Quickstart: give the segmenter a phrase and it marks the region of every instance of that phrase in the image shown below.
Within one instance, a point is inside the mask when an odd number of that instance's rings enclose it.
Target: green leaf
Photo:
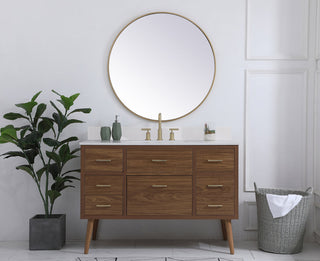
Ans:
[[[24,138],[25,135],[28,130],[32,131],[31,130],[31,129],[29,125],[23,127],[21,127],[20,138],[20,139]]]
[[[40,91],[34,95],[31,100],[33,103],[41,93],[43,91]]]
[[[58,95],[61,99],[56,101],[60,102],[63,105],[66,111],[68,111],[70,108],[74,103],[74,102],[80,94],[78,93],[75,94],[70,96],[71,97],[67,97],[56,92],[56,91],[53,90],[51,91]]]
[[[66,174],[71,173],[78,172],[79,173],[82,171],[79,169],[73,169],[75,170],[70,170],[63,173],[61,176],[65,176]]]
[[[1,143],[11,142],[15,143],[14,141],[18,140],[17,139],[17,135],[16,130],[13,125],[8,125],[3,128],[0,129],[1,133],[1,137],[2,137],[1,141],[4,141]]]
[[[67,119],[64,115],[55,113],[53,113],[52,116],[58,127],[58,130],[61,132],[64,128],[64,127],[67,123]]]
[[[60,145],[62,145],[62,144],[74,141],[77,141],[78,139],[79,138],[75,136],[71,136],[73,137],[70,137],[64,140],[60,141]]]
[[[49,118],[42,118],[42,122],[41,120],[39,124],[38,123],[38,128],[39,132],[41,132],[43,134],[47,132],[51,129],[53,128],[53,121]]]
[[[50,164],[49,167],[49,171],[52,176],[52,177],[54,180],[58,177],[61,172],[61,168],[59,164],[57,163],[52,163],[54,164]]]
[[[60,163],[61,161],[61,160],[58,154],[54,152],[46,151],[46,155],[49,156],[47,157],[53,160],[57,163]]]
[[[29,162],[31,163],[29,164],[34,164],[34,160],[35,158],[38,154],[38,150],[36,149],[29,149],[25,151],[25,153]]]
[[[44,168],[39,169],[36,173],[38,180],[40,181],[43,174],[46,170],[46,167],[42,167]]]
[[[59,155],[62,162],[63,163],[67,162],[70,158],[70,156],[73,156],[70,153],[70,149],[68,144],[64,144],[60,149],[59,151]]]
[[[31,178],[35,178],[33,173],[33,169],[28,165],[19,165],[21,166],[17,166],[16,169],[18,170],[22,170],[26,172],[30,175],[33,177]]]
[[[81,93],[77,93],[75,94],[70,96],[69,98],[72,102],[73,104],[74,102],[78,97],[80,94]]]
[[[22,118],[29,120],[27,119],[29,118],[19,113],[15,113],[12,112],[5,114],[3,117],[8,120],[14,120]]]
[[[79,112],[86,113],[87,114],[91,112],[91,108],[78,108],[80,109],[76,109],[72,111],[68,114],[68,116],[73,113]]]
[[[81,148],[77,148],[73,150],[69,153],[73,155],[74,154],[79,151],[81,151]]]
[[[34,119],[35,126],[37,124],[38,120],[39,119],[46,109],[47,105],[43,103],[42,103],[38,105],[37,108]]]
[[[32,131],[31,133],[27,135],[23,138],[19,140],[18,141],[19,147],[24,150],[32,149],[36,149],[39,148],[39,145],[42,135],[40,132],[36,131]]]
[[[60,144],[60,142],[56,140],[49,138],[44,138],[43,140],[45,144],[51,147],[56,147],[54,146],[58,147]]]
[[[0,155],[2,156],[6,156],[3,158],[18,157],[26,158],[25,154],[23,152],[19,151],[10,151],[3,154]]]
[[[31,101],[30,102],[24,103],[16,104],[16,106],[24,109],[27,115],[31,115],[33,109],[37,104],[37,102]]]
[[[62,129],[66,128],[68,125],[76,123],[83,123],[83,121],[75,119],[69,119],[71,120],[67,120],[62,123]]]
[[[50,199],[51,206],[53,204],[56,199],[60,196],[61,196],[61,193],[55,190],[48,190],[48,192],[47,192]]]
[[[6,137],[0,136],[0,144],[2,144],[10,142]]]
[[[59,115],[64,115],[62,113],[56,105],[51,101],[50,100],[51,105],[56,109]]]

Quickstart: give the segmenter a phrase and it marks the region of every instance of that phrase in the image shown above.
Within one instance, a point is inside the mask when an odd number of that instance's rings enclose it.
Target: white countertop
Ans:
[[[129,140],[111,141],[91,140],[86,140],[88,141],[84,141],[80,142],[80,145],[132,145],[238,145],[238,143],[231,140],[218,140],[214,141],[196,140],[190,140],[162,141],[139,141]]]

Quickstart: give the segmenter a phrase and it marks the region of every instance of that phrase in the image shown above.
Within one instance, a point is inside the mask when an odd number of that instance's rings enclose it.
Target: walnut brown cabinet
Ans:
[[[224,240],[228,240],[231,255],[234,253],[231,219],[238,219],[238,145],[215,145],[214,141],[203,144],[155,145],[116,143],[84,142],[81,145],[81,218],[88,220],[84,253],[88,253],[91,239],[96,240],[99,219],[220,219]]]

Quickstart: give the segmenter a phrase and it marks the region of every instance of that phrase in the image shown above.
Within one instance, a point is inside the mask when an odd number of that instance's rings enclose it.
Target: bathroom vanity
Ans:
[[[158,142],[132,141],[110,142],[88,141],[81,143],[81,218],[88,220],[84,253],[88,253],[91,238],[95,241],[99,219],[220,219],[224,240],[228,240],[231,254],[234,253],[231,219],[238,219],[238,145],[219,141],[188,141]]]

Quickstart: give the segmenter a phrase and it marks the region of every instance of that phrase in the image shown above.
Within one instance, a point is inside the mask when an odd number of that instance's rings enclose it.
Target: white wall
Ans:
[[[216,127],[231,127],[233,139],[239,143],[239,179],[240,219],[234,222],[234,235],[237,240],[256,238],[256,227],[253,181],[261,186],[284,187],[303,189],[313,184],[314,150],[313,144],[314,102],[315,53],[319,56],[319,40],[316,46],[316,4],[320,0],[224,0],[161,0],[95,0],[91,1],[81,0],[56,1],[42,0],[1,1],[0,18],[0,87],[1,93],[0,114],[14,110],[14,104],[25,100],[39,90],[44,90],[39,100],[46,100],[54,97],[49,90],[54,89],[68,95],[81,92],[77,106],[93,108],[91,115],[80,116],[88,123],[69,129],[69,133],[75,133],[82,139],[86,139],[87,126],[111,125],[115,114],[119,114],[123,125],[141,127],[150,126],[155,128],[156,124],[140,119],[123,108],[112,92],[107,77],[107,58],[112,42],[120,30],[133,19],[148,12],[163,11],[178,13],[191,19],[203,29],[212,43],[216,56],[217,72],[213,90],[204,103],[192,114],[169,124],[182,128],[201,128],[206,121],[214,122]],[[15,169],[18,160],[0,160],[0,204],[2,211],[0,218],[0,240],[28,239],[28,218],[43,210],[32,180]],[[174,220],[159,221],[155,220],[105,220],[101,226],[99,238],[221,238],[219,222],[208,220],[204,221]],[[80,220],[79,185],[77,188],[66,192],[63,199],[57,203],[56,212],[67,213],[68,239],[84,239],[86,220]],[[10,149],[10,145],[2,145],[0,154]],[[308,230],[310,235],[314,224],[310,221]],[[0,127],[9,123],[0,119]]]

